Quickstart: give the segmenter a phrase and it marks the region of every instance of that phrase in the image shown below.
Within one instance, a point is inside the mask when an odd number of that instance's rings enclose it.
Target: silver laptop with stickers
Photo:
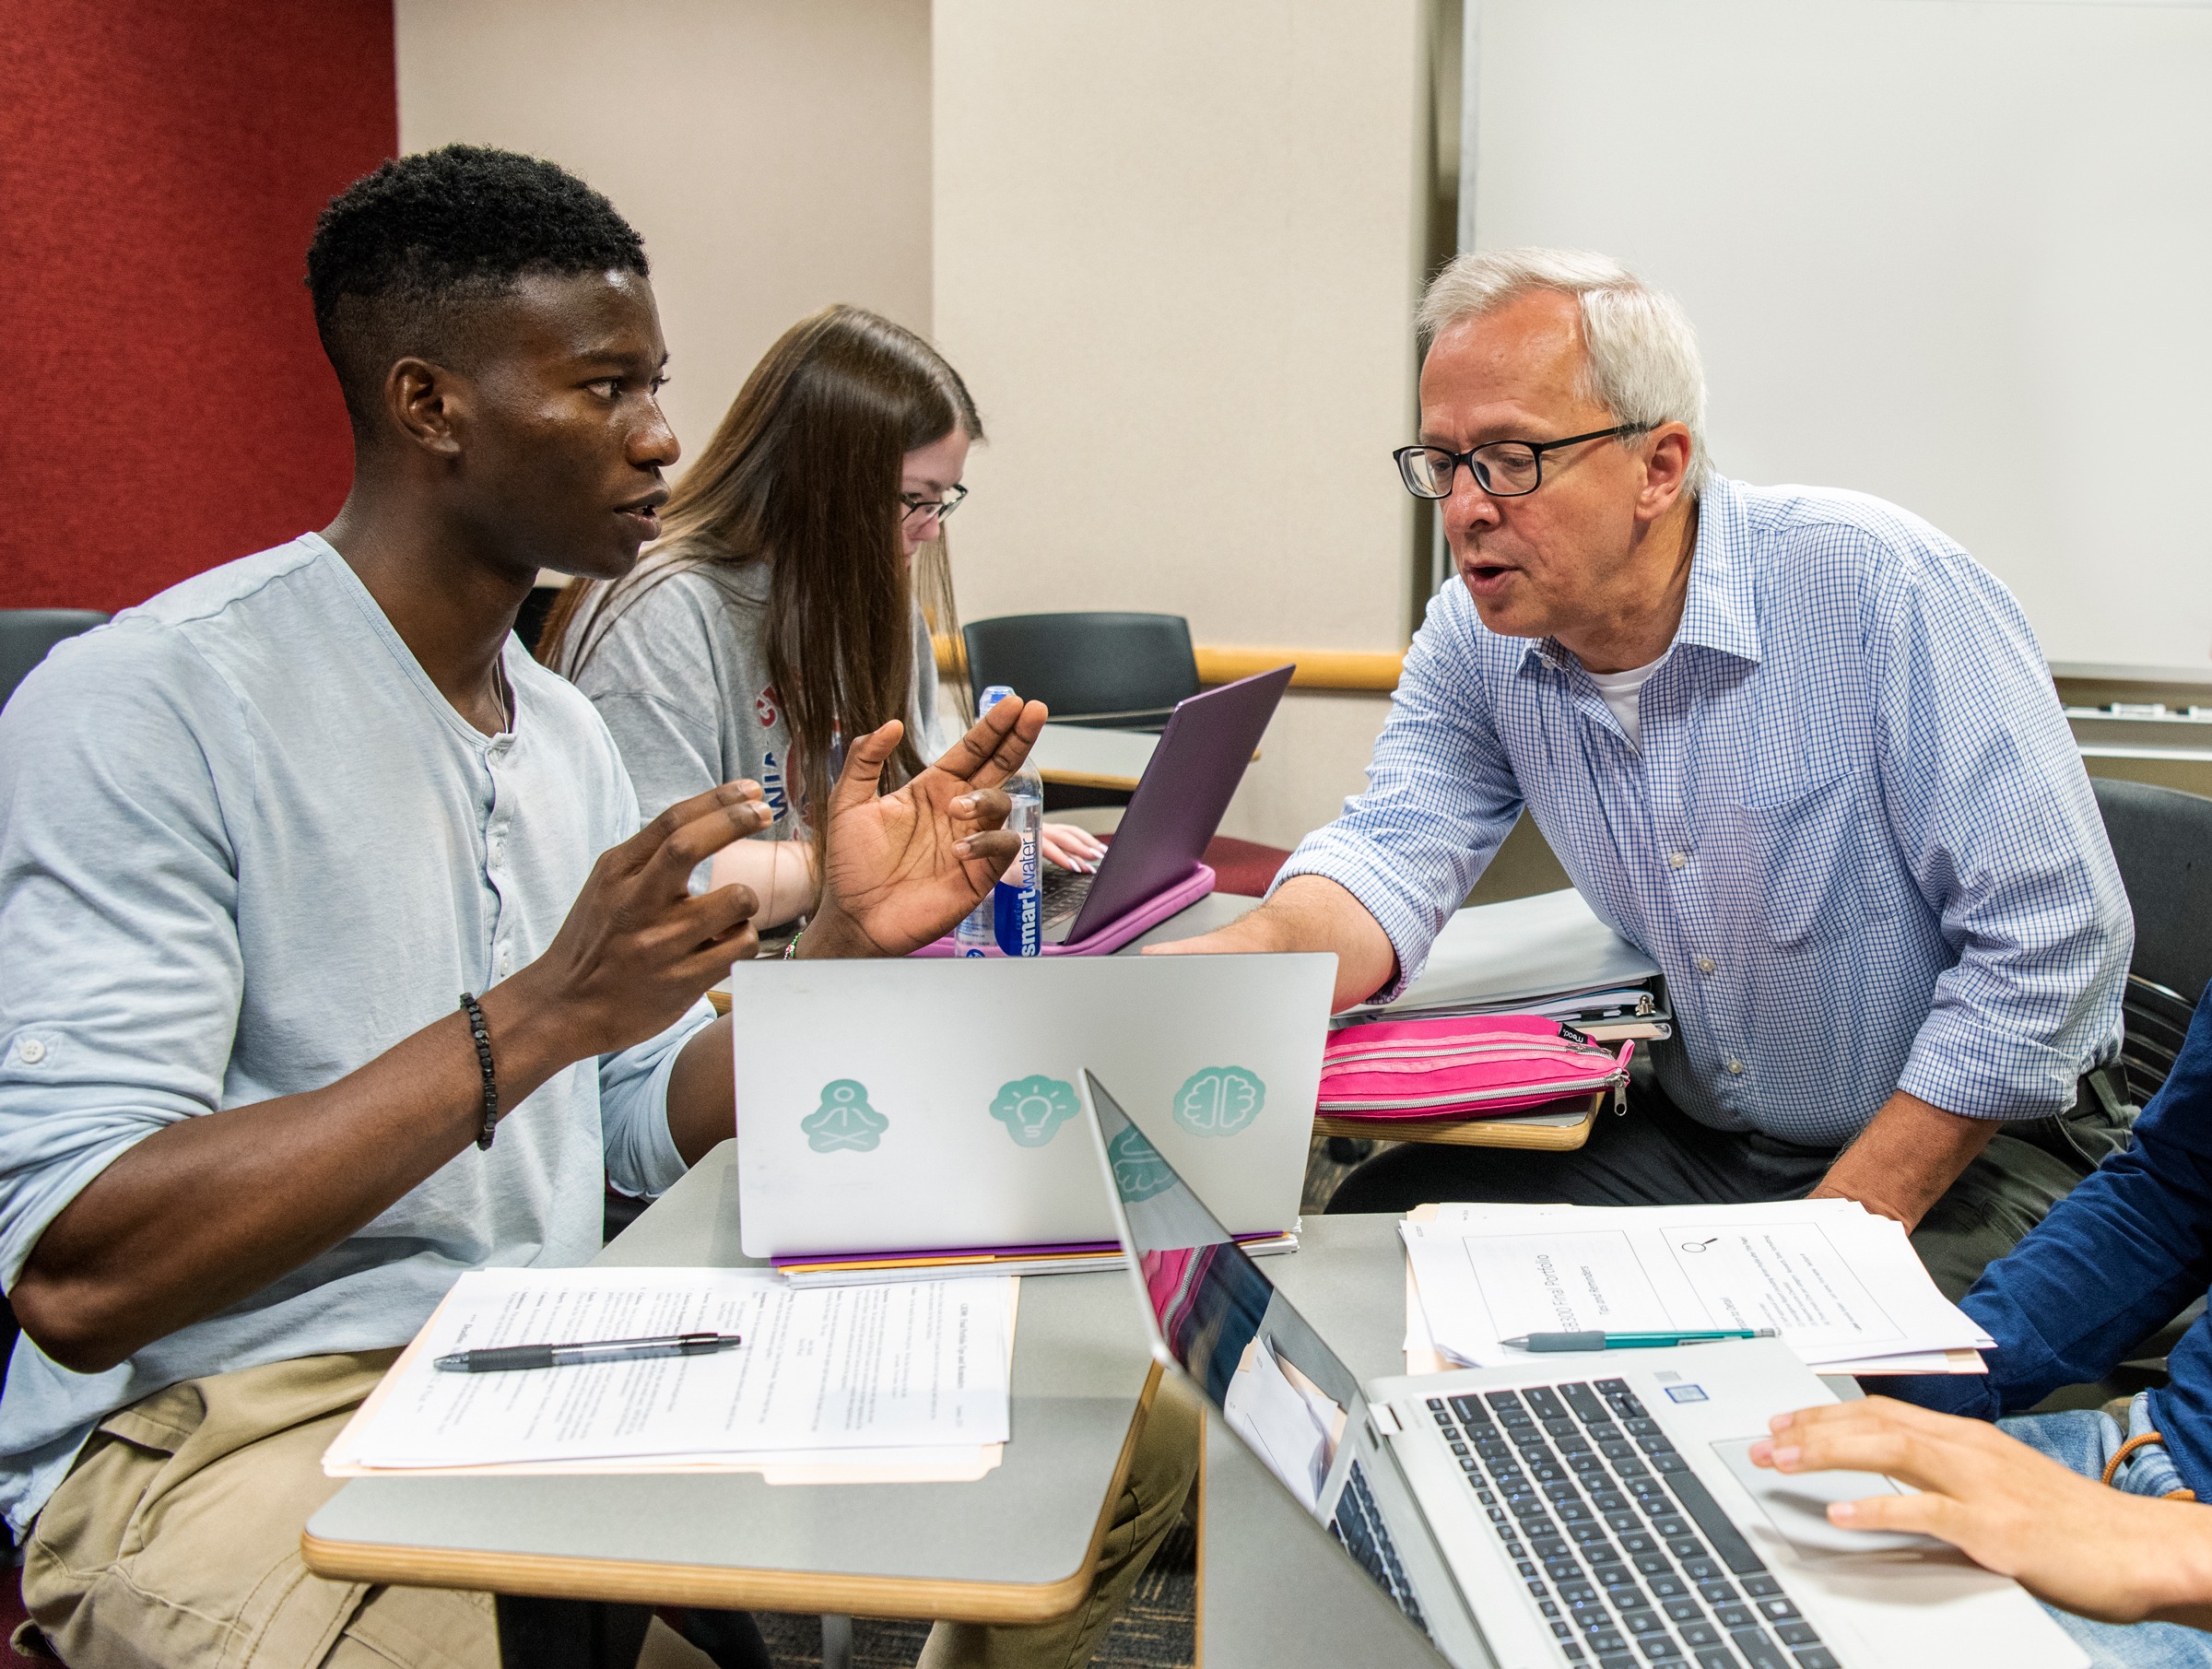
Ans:
[[[1115,1217],[1101,1193],[1082,1123],[1081,1073],[1085,1064],[1110,1061],[1123,1093],[1153,1112],[1164,1147],[1241,1234],[1277,1234],[1296,1226],[1335,970],[1333,955],[771,961],[740,964],[730,980],[742,1241],[746,1255],[771,1258],[1115,1244]]]
[[[2011,1669],[2080,1669],[2087,1658],[2023,1590],[1924,1536],[1840,1531],[1825,1519],[1826,1503],[1896,1488],[1881,1476],[1850,1472],[1784,1476],[1751,1466],[1746,1452],[1772,1413],[1834,1400],[1834,1393],[1778,1339],[1539,1358],[1521,1366],[1360,1381],[1220,1227],[1206,1181],[1182,1174],[1164,1125],[1142,1103],[1120,1097],[1117,1072],[1083,1075],[1094,1164],[1102,1169],[1156,1359],[1201,1391],[1233,1434],[1456,1669],[1933,1669],[2000,1662]]]

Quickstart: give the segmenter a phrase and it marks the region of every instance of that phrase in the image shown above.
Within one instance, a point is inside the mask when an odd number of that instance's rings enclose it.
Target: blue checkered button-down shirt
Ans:
[[[1641,689],[1641,747],[1631,744],[1577,659],[1555,642],[1493,635],[1458,582],[1440,593],[1413,644],[1362,794],[1301,845],[1281,875],[1321,874],[1348,887],[1384,927],[1408,981],[1524,806],[1595,913],[1657,961],[1668,981],[1678,1038],[1657,1051],[1659,1078],[1677,1105],[1707,1123],[1822,1146],[1849,1141],[1897,1087],[1959,1114],[2014,1120],[2069,1108],[2079,1074],[2115,1052],[2133,923],[2091,791],[2030,628],[2006,588],[1933,527],[1879,500],[1819,488],[1759,488],[1715,477],[1705,493],[1683,619],[1666,659]]]

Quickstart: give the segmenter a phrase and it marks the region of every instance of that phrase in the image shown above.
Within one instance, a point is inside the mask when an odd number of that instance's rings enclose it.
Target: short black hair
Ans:
[[[532,274],[568,276],[618,271],[650,276],[641,239],[606,197],[554,162],[485,146],[453,145],[386,162],[334,197],[321,215],[307,253],[307,277],[317,329],[358,429],[367,423],[391,361],[410,352],[448,360],[465,345],[465,314]]]

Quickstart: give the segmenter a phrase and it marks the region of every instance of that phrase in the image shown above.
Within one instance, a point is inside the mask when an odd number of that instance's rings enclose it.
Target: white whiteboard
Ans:
[[[1541,244],[1604,250],[1680,299],[1698,327],[1708,370],[1710,432],[1716,466],[1739,479],[1848,487],[1894,500],[1941,527],[2014,589],[2057,670],[2212,678],[2212,6],[2051,0],[1470,0],[1462,233],[1481,249]]]

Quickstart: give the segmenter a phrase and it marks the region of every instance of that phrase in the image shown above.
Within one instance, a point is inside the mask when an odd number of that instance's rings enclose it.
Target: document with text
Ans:
[[[1860,1365],[1916,1357],[1915,1369],[1942,1372],[1942,1353],[1987,1346],[1987,1334],[1935,1287],[1900,1226],[1849,1202],[1823,1200],[1736,1206],[1552,1209],[1498,1213],[1477,1206],[1441,1206],[1433,1221],[1406,1221],[1403,1230],[1420,1305],[1437,1350],[1457,1360],[1487,1367],[1529,1359],[1500,1340],[1542,1332],[1772,1329],[1810,1365],[1843,1372]]]
[[[916,1452],[1002,1443],[1008,1436],[1013,1280],[1004,1276],[808,1289],[789,1287],[768,1270],[597,1267],[554,1271],[496,1269],[465,1274],[406,1356],[325,1457],[326,1470],[448,1467],[551,1462],[776,1454],[815,1463],[853,1450]],[[742,1335],[741,1346],[711,1355],[487,1373],[444,1372],[432,1368],[434,1356],[497,1346],[595,1341],[706,1331]]]

